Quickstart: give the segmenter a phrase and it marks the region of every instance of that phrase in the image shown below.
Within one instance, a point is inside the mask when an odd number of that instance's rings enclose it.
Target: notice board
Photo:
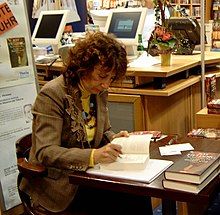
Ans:
[[[17,174],[18,176],[15,144],[16,140],[25,135],[31,132],[32,119],[31,108],[37,94],[36,69],[34,64],[30,31],[27,14],[25,0],[8,0],[6,1],[0,0],[0,129],[0,199],[0,208],[3,210],[7,210],[21,203],[20,200],[17,189]]]

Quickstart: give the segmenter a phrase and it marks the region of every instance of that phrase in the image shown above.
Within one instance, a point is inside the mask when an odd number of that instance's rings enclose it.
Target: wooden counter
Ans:
[[[155,89],[155,86],[150,82],[135,88],[110,87],[109,91],[111,94],[109,100],[111,112],[110,119],[113,123],[112,124],[115,131],[133,128],[129,130],[160,130],[164,133],[177,134],[184,136],[195,127],[195,118],[196,114],[201,108],[201,76],[198,74],[192,74],[187,78],[183,78],[180,74],[192,69],[200,69],[200,54],[196,54],[192,55],[172,55],[172,66],[162,67],[160,64],[149,67],[135,68],[128,68],[127,76],[134,76],[135,79],[150,78],[166,78],[166,87],[163,89]],[[207,73],[215,73],[218,78],[220,74],[220,69],[211,65],[219,63],[220,61],[220,52],[206,52],[205,59]],[[48,75],[53,75],[54,70],[60,74],[63,70],[62,62],[56,62],[50,66],[37,64],[37,69],[40,70],[47,69]],[[217,79],[217,87],[220,83],[220,79]],[[137,120],[137,116],[141,116],[143,118]],[[132,124],[129,126],[126,124]],[[136,111],[141,112],[141,114]]]
[[[172,65],[170,66],[162,66],[159,64],[147,67],[128,67],[126,75],[129,76],[153,77],[168,77],[179,73],[192,68],[201,64],[201,55],[198,53],[196,53],[192,55],[172,55]],[[61,74],[64,68],[62,61],[57,61],[59,62],[54,62],[52,65],[48,64],[36,64],[37,69],[48,70],[59,71]],[[215,64],[220,62],[220,52],[206,52],[205,55],[205,61],[206,65],[211,64]],[[155,58],[159,58],[159,55],[158,57]]]
[[[208,111],[206,107],[204,108],[198,112],[196,114],[196,128],[213,128],[220,129],[220,114],[208,114]]]
[[[196,53],[192,55],[172,55],[172,62],[171,66],[162,66],[159,64],[148,67],[129,67],[127,73],[128,76],[139,76],[146,77],[144,76],[151,77],[168,77],[192,68],[196,66],[200,66],[201,62],[201,55],[198,53]],[[220,52],[205,52],[205,63],[206,65],[211,64],[215,64],[220,62]]]

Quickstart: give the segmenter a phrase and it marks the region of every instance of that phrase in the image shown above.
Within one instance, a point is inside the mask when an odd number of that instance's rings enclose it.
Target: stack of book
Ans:
[[[183,191],[185,192],[198,193],[211,181],[219,175],[220,153],[208,152],[194,151],[190,151],[176,162],[164,172],[165,179],[162,181],[164,188],[165,188]]]
[[[207,105],[209,115],[210,114],[220,114],[220,99],[215,99],[211,100]]]
[[[212,128],[197,128],[199,129],[194,129],[187,134],[187,136],[192,137],[197,137],[210,138],[219,139],[220,137],[220,129]]]

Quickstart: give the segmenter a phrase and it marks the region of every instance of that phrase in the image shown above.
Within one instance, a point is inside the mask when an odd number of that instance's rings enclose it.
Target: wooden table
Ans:
[[[192,206],[199,205],[199,207],[195,210],[192,209],[191,215],[201,214],[201,210],[206,209],[216,190],[220,183],[219,176],[206,186],[199,194],[195,194],[183,192],[172,190],[164,189],[162,185],[162,181],[164,178],[162,174],[151,183],[150,184],[129,180],[110,178],[112,177],[104,177],[92,175],[84,172],[74,172],[69,175],[69,179],[70,183],[74,184],[83,185],[94,187],[100,189],[104,189],[116,191],[120,190],[122,192],[131,193],[139,195],[144,195],[152,197],[161,198],[162,200],[162,204],[163,214],[167,215],[171,215],[176,214],[176,201],[191,203]],[[190,142],[194,146],[195,150],[207,151],[214,152],[220,152],[220,140],[216,140],[197,138],[183,138],[178,140],[178,142]],[[158,147],[164,145],[169,141],[170,137],[168,137],[158,142],[153,142],[150,147],[150,158],[164,159],[168,160],[177,161],[180,157],[179,155],[171,156],[161,157],[159,153]]]

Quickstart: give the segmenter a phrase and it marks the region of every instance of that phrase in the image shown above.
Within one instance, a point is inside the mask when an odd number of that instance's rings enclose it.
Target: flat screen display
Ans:
[[[112,33],[113,34],[118,38],[135,38],[136,36],[137,30],[141,15],[141,12],[136,12],[118,13],[116,12],[112,14],[112,17],[110,25],[108,31],[108,33]]]
[[[47,11],[41,11],[41,12],[35,26],[32,36],[32,43],[35,45],[54,45],[59,46],[60,44],[60,40],[62,36],[66,23],[67,15],[68,17],[69,10],[51,10]]]
[[[36,33],[35,39],[36,38],[56,38],[60,25],[61,22],[63,17],[63,14],[46,14],[44,15],[43,16],[41,22]]]

